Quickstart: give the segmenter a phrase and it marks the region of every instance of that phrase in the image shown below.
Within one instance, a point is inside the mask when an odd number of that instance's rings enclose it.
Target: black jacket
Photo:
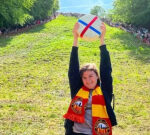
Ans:
[[[116,117],[112,108],[111,105],[113,91],[112,82],[112,78],[111,73],[112,71],[110,58],[109,53],[106,47],[106,45],[102,45],[104,46],[100,46],[100,58],[101,56],[100,65],[100,72],[101,86],[100,84],[103,93],[106,105],[107,111],[108,114],[112,125],[113,126],[117,125]],[[74,47],[73,45],[70,58],[70,62],[68,74],[70,87],[71,93],[71,98],[73,98],[77,93],[79,89],[83,86],[79,71],[79,67],[78,52],[78,47]],[[72,135],[72,127],[74,123],[73,121],[66,119],[65,122],[65,126],[64,124],[66,131],[65,135]]]

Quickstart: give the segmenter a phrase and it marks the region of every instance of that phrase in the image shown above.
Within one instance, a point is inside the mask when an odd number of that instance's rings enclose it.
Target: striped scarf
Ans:
[[[92,135],[112,135],[112,128],[109,117],[107,113],[106,106],[103,94],[101,88],[98,86],[96,86],[92,93]],[[84,118],[85,113],[86,105],[88,101],[89,93],[89,89],[83,86],[78,92],[74,98],[72,99],[71,103],[67,112],[63,117],[70,120],[75,121],[73,122],[84,123],[85,121],[85,116]]]

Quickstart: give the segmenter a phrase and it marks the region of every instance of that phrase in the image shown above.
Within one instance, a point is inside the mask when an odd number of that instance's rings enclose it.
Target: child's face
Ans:
[[[94,89],[97,84],[98,77],[94,71],[93,71],[88,70],[84,72],[82,78],[82,79],[84,86],[88,88],[89,89]]]

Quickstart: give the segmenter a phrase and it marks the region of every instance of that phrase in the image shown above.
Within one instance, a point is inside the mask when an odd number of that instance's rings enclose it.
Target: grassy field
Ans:
[[[64,120],[62,116],[67,110],[70,101],[70,97],[67,72],[68,70],[69,58],[73,40],[72,33],[73,24],[78,20],[74,17],[69,17],[59,16],[57,19],[32,29],[24,33],[12,36],[2,37],[0,39],[0,135],[64,135],[64,128],[63,126]],[[110,53],[113,71],[113,80],[114,92],[116,97],[115,104],[115,110],[118,122],[118,126],[114,127],[113,135],[150,135],[150,55],[150,47],[149,47],[142,43],[132,35],[121,30],[107,26],[106,43]],[[87,42],[80,40],[79,43],[79,52],[80,64],[88,62],[95,62],[98,67],[99,65],[99,41],[91,42]]]

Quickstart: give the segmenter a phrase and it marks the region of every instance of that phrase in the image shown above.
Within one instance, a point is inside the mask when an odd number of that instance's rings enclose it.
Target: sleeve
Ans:
[[[79,67],[78,52],[78,47],[73,46],[72,49],[71,55],[70,58],[69,68],[68,72],[69,82],[71,93],[71,98],[73,98],[81,87],[82,86],[82,82],[79,71]]]
[[[101,50],[100,57],[101,57],[100,64],[100,72],[101,86],[102,90],[107,93],[110,103],[112,100],[112,95],[113,91],[112,80],[113,82],[112,78],[112,74],[111,76],[112,70],[110,56],[108,51],[106,47],[106,45],[102,45],[104,46],[100,46],[100,52]]]

